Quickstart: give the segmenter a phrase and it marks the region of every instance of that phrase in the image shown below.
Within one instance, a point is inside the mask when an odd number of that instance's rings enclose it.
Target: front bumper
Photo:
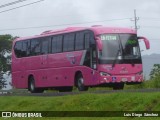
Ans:
[[[116,76],[112,75],[114,76],[100,76],[99,79],[99,84],[108,83],[118,83],[122,82],[127,83],[139,83],[143,82],[143,76],[141,75],[114,75]]]

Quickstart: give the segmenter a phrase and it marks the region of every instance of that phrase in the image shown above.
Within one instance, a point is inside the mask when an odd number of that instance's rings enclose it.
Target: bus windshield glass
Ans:
[[[100,55],[100,63],[108,63],[110,60],[111,64],[116,58],[118,62],[119,63],[141,63],[141,57],[139,45],[137,37],[137,35],[133,34],[104,34],[100,36],[100,37],[102,41],[103,47],[102,51]]]

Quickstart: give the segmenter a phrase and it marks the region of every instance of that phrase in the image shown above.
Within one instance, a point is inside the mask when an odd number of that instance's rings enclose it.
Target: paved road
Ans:
[[[30,93],[26,90],[8,90],[10,91],[4,90],[6,91],[1,90],[0,92],[0,96],[60,96],[71,95],[82,94],[86,93],[99,94],[105,94],[116,93],[120,93],[124,92],[122,93],[133,92],[160,92],[160,88],[156,89],[137,89],[121,90],[100,90],[94,91],[78,92],[53,92],[37,93]]]

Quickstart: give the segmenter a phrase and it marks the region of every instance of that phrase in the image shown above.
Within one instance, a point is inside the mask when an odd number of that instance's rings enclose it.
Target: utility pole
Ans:
[[[137,17],[136,12],[136,10],[134,10],[134,19],[131,21],[134,21],[134,26],[136,27],[134,27],[137,32],[139,28],[137,25],[137,21],[139,20],[139,17]]]

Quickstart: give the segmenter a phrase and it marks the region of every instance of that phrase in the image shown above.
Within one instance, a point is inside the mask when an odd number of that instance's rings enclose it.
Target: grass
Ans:
[[[85,93],[74,95],[70,95],[55,97],[45,97],[23,96],[25,97],[19,96],[1,96],[0,99],[0,111],[159,111],[160,109],[160,96],[159,92],[147,93],[137,93],[135,92],[131,93],[125,92],[122,92],[118,93],[98,94]],[[76,120],[93,120],[93,117],[64,117],[66,118],[59,117],[55,117],[54,120]],[[135,119],[135,118],[121,117],[109,117],[108,119],[113,120],[120,119],[127,119],[125,120],[131,119]],[[106,120],[106,118],[107,117],[96,117],[100,120]],[[29,118],[30,120],[34,119],[40,120],[45,118],[43,118]],[[46,120],[54,119],[50,117],[44,119]],[[10,118],[14,120],[19,118]],[[23,118],[22,120],[25,119],[29,119],[27,118]],[[136,118],[137,119],[144,119],[142,118]],[[147,118],[148,120],[151,118]]]
[[[97,94],[89,93],[85,93],[74,95],[70,95],[55,97],[35,97],[31,96],[27,97],[27,96],[23,97],[17,96],[6,96],[0,97],[0,111],[159,111],[160,109],[160,96],[159,92],[144,93],[132,92],[134,93],[128,92],[118,92],[120,93]],[[139,85],[125,85],[125,89],[131,89],[152,88],[160,88],[160,77],[157,77],[152,80],[150,80],[146,81]],[[91,117],[57,117],[51,118],[49,117],[44,119],[47,120],[53,120],[51,119],[60,120],[92,120],[95,118]],[[151,118],[153,117],[141,118],[135,117],[137,118],[129,117],[108,117],[107,120],[126,120],[131,119],[129,120],[140,119],[150,120],[154,118]],[[88,89],[91,91],[98,90],[106,90],[106,88],[103,88],[98,87],[96,88],[92,88]],[[25,119],[36,120],[43,120],[44,118],[21,118],[21,120]],[[97,117],[94,119],[105,120],[106,120],[106,117]],[[11,120],[19,120],[19,118],[11,118]],[[155,118],[154,119],[155,120],[159,120],[159,118]],[[1,119],[7,120],[6,119],[6,118],[0,118]],[[107,88],[109,90],[112,88]],[[53,91],[48,91],[51,92]]]
[[[0,110],[3,111],[11,111],[9,110],[16,111],[44,111],[158,111],[160,108],[160,103],[159,98],[160,100],[160,95],[158,92],[150,93],[125,93],[121,92],[123,93],[117,93],[99,94],[95,94],[87,93],[76,95],[71,95],[55,97],[30,97],[10,96],[6,96],[0,97]]]
[[[160,103],[159,98],[160,100],[160,95],[158,92],[152,93],[129,93],[125,92],[127,93],[119,93],[99,94],[92,94],[87,93],[76,95],[71,95],[56,97],[32,97],[8,96],[0,97],[0,110],[3,111],[11,111],[9,110],[18,111],[46,111],[129,111],[149,111],[155,111],[160,109]]]
[[[160,88],[160,75],[158,76],[157,76],[154,78],[150,80],[146,80],[142,83],[137,85],[125,85],[125,89],[135,89],[148,88]]]

